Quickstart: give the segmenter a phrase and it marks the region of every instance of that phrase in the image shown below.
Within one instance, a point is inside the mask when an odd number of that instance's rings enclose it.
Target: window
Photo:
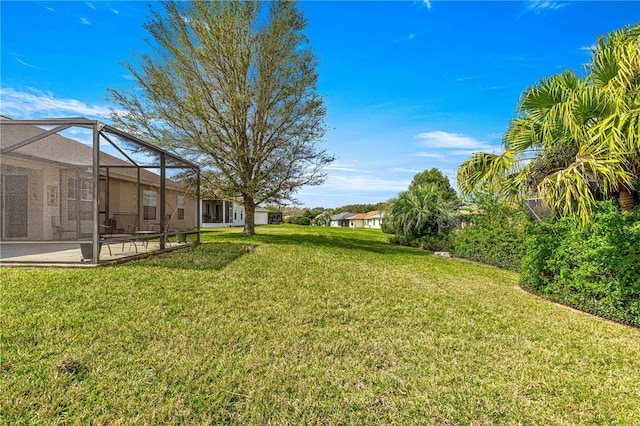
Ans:
[[[185,201],[184,196],[177,195],[177,219],[180,220],[184,220],[185,214]]]
[[[157,198],[157,192],[150,190],[143,190],[143,220],[156,220]]]
[[[78,221],[76,220],[88,221],[93,219],[93,208],[92,201],[93,203],[92,179],[71,178],[67,178],[67,203],[66,208],[68,221]],[[80,196],[78,200],[78,195]]]
[[[81,201],[89,201],[89,202],[93,201],[92,192],[92,181],[90,180],[83,179],[81,182],[80,192],[81,194]]]
[[[76,179],[74,178],[68,178],[67,181],[67,199],[70,200],[76,200]]]

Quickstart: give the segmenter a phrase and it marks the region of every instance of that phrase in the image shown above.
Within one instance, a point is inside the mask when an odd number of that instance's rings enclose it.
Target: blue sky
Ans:
[[[329,168],[325,185],[300,189],[298,196],[303,205],[333,207],[347,204],[384,202],[406,188],[415,173],[437,166],[455,184],[456,167],[474,151],[500,151],[501,137],[514,115],[520,93],[541,78],[569,69],[581,73],[597,37],[640,20],[640,3],[631,1],[534,1],[428,1],[374,1],[308,1],[299,3],[308,20],[307,36],[320,61],[319,91],[327,105],[327,133],[322,144],[338,158]],[[1,26],[0,114],[16,119],[47,117],[82,116],[108,121],[109,109],[115,107],[106,101],[106,89],[129,87],[132,78],[118,63],[131,60],[131,52],[145,52],[143,24],[148,14],[147,2],[0,1]]]

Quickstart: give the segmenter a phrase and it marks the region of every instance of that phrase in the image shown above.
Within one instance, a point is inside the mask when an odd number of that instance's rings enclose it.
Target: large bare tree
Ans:
[[[317,91],[317,61],[303,32],[307,22],[295,2],[285,1],[262,2],[247,1],[181,2],[169,1],[151,11],[145,26],[151,37],[147,40],[151,54],[134,54],[135,61],[123,64],[135,78],[136,86],[123,90],[109,89],[110,98],[126,112],[113,113],[113,123],[144,139],[199,162],[204,168],[208,190],[221,197],[243,201],[246,214],[244,234],[255,234],[254,209],[260,203],[279,204],[287,200],[291,202],[300,186],[321,184],[326,176],[322,169],[335,158],[319,146],[325,131],[324,119],[327,110]]]

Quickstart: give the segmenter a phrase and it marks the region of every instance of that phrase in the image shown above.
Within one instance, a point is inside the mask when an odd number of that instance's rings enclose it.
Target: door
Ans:
[[[3,231],[3,238],[10,239],[28,238],[28,176],[24,175],[8,175],[4,177],[2,199],[3,203],[2,210],[2,215],[3,221],[2,225]]]

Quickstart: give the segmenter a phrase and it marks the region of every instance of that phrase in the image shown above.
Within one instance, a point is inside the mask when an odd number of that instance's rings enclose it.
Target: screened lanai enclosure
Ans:
[[[1,263],[96,264],[162,251],[199,242],[198,220],[200,216],[199,187],[200,173],[197,165],[98,121],[81,118],[14,120],[2,118],[0,122],[0,259]]]

